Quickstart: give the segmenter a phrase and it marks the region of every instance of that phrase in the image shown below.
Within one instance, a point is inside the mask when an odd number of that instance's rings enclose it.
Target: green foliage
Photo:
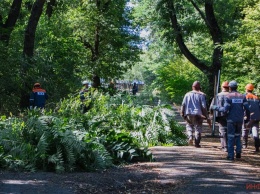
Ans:
[[[154,94],[150,98],[146,98],[147,101],[153,102],[158,102],[158,98],[159,99],[164,102],[180,104],[185,94],[186,93],[191,90],[192,83],[196,80],[200,81],[203,88],[203,92],[207,93],[208,85],[207,79],[205,75],[184,58],[181,56],[177,55],[173,57],[164,57],[166,56],[170,56],[169,50],[173,48],[164,44],[158,40],[156,43],[150,45],[150,49],[141,57],[142,62],[138,63],[135,68],[139,70],[145,83],[145,92]],[[129,74],[126,74],[125,77],[129,76]],[[156,49],[158,47],[161,49]],[[142,68],[138,67],[142,66]]]
[[[191,86],[192,84],[195,80],[199,80],[201,83],[203,88],[205,87],[204,83],[206,79],[199,70],[192,65],[186,60],[181,58],[178,58],[178,59],[171,63],[162,67],[158,68],[157,73],[158,74],[157,81],[162,85],[161,89],[167,93],[170,97],[171,100],[175,103],[180,104],[182,101],[184,96],[187,92],[191,90]],[[169,77],[166,80],[165,77]]]
[[[105,79],[116,77],[120,77],[139,57],[140,49],[139,45],[140,41],[138,34],[138,27],[134,26],[131,8],[127,6],[127,1],[103,1],[100,5],[96,2],[87,0],[81,1],[56,1],[51,17],[45,16],[46,4],[37,26],[34,44],[34,57],[25,59],[23,54],[24,44],[24,32],[30,16],[29,0],[22,3],[19,17],[13,29],[8,46],[2,40],[2,31],[11,7],[12,1],[8,0],[3,0],[0,6],[1,13],[0,30],[0,61],[1,65],[0,70],[0,89],[1,93],[0,106],[0,112],[4,114],[12,113],[18,115],[21,97],[30,93],[32,86],[35,82],[40,82],[47,91],[50,97],[47,103],[47,108],[54,108],[54,106],[62,98],[75,92],[80,87],[82,79],[89,78],[94,74]],[[30,1],[32,5],[35,1]],[[24,96],[22,100],[26,101]]]
[[[185,136],[183,136],[183,129],[173,122],[173,112],[166,105],[155,106],[141,105],[137,96],[122,96],[119,94],[112,97],[108,95],[104,95],[96,91],[92,91],[90,100],[93,105],[91,109],[84,114],[80,114],[80,106],[81,102],[76,99],[80,98],[77,96],[62,100],[56,110],[51,112],[43,112],[37,109],[30,110],[20,118],[14,117],[7,118],[2,116],[0,124],[0,165],[5,168],[17,171],[20,170],[33,171],[40,170],[60,172],[68,171],[91,170],[107,168],[115,164],[138,161],[151,161],[153,157],[147,146],[164,145],[184,145]]]
[[[138,28],[132,24],[132,20],[131,9],[127,5],[127,1],[106,1],[99,4],[94,1],[88,0],[71,10],[66,14],[71,20],[69,26],[74,29],[73,32],[73,36],[78,38],[82,43],[85,48],[86,54],[86,61],[88,68],[84,73],[89,76],[96,75],[103,78],[119,77],[139,58],[138,55],[140,51],[139,45],[140,39],[138,35]]]
[[[237,39],[230,43],[226,44],[226,55],[224,69],[224,79],[229,80],[234,79],[238,81],[239,85],[239,90],[244,93],[244,88],[247,83],[253,83],[255,86],[255,91],[258,95],[260,91],[259,84],[259,58],[260,54],[259,37],[260,33],[259,32],[260,12],[259,6],[260,6],[259,2],[255,1],[251,1],[250,3],[248,2],[250,6],[246,6],[243,11],[244,17],[241,23],[242,25],[238,32]]]

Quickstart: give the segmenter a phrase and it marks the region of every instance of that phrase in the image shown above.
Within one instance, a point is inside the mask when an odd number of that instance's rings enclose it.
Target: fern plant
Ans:
[[[0,124],[0,166],[14,170],[26,170],[33,171],[40,170],[61,172],[68,171],[92,170],[108,168],[116,164],[136,161],[153,160],[152,154],[149,150],[149,146],[162,145],[182,145],[186,138],[183,132],[183,128],[174,122],[172,113],[168,106],[160,105],[141,105],[137,96],[123,95],[117,95],[111,96],[100,93],[97,91],[92,91],[91,96],[88,102],[92,104],[92,108],[87,112],[83,114],[80,111],[81,102],[78,95],[71,96],[67,99],[62,100],[55,109],[48,112],[37,109],[29,110],[20,117],[1,117]]]

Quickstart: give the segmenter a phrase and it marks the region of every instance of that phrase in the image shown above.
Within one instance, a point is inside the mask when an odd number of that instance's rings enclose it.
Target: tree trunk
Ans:
[[[2,15],[0,15],[0,41],[4,42],[7,46],[9,43],[10,37],[17,20],[19,16],[21,8],[22,0],[14,0],[11,6],[7,19],[5,23],[1,20],[3,20]]]
[[[91,61],[94,63],[98,60],[99,56],[99,51],[100,39],[99,32],[100,30],[98,24],[96,27],[95,33],[94,37],[95,36],[94,46],[92,46],[89,42],[83,41],[83,43],[85,47],[85,48],[90,49],[91,53]],[[94,74],[92,78],[92,87],[97,88],[101,86],[100,79],[100,78],[94,71]]]
[[[54,8],[56,4],[56,0],[51,0],[48,2],[47,3],[46,16],[47,14],[48,18],[52,18],[51,17],[53,13],[53,8]]]
[[[92,80],[93,84],[92,85],[93,88],[99,88],[101,86],[100,77],[96,75],[93,75]]]
[[[169,12],[171,24],[174,30],[176,35],[175,39],[183,55],[194,65],[204,73],[206,74],[208,80],[209,86],[208,90],[209,98],[207,99],[211,100],[214,95],[214,88],[215,76],[217,76],[218,72],[221,68],[222,64],[223,52],[222,46],[223,42],[222,38],[222,34],[214,14],[213,0],[209,0],[205,1],[205,17],[199,9],[195,2],[191,1],[194,7],[198,10],[208,29],[211,35],[214,46],[212,57],[212,64],[207,64],[192,54],[185,44],[182,34],[182,31],[179,25],[173,0],[168,0],[167,5]]]
[[[27,27],[25,31],[24,45],[23,52],[25,60],[23,61],[25,61],[21,66],[21,76],[23,81],[22,85],[20,103],[20,108],[24,108],[28,107],[29,102],[28,93],[32,86],[29,86],[29,81],[27,75],[27,73],[29,69],[32,64],[32,58],[34,54],[34,49],[35,35],[38,23],[43,10],[44,5],[46,1],[47,0],[36,0],[32,8],[31,13]]]
[[[35,35],[37,26],[41,15],[43,10],[43,6],[44,6],[46,0],[36,0],[36,1],[33,6],[27,27],[25,31],[24,47],[23,51],[24,55],[28,57],[32,57],[33,56],[34,48]]]

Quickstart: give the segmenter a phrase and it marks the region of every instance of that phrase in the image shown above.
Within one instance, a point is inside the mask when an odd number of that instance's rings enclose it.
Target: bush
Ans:
[[[73,96],[60,102],[55,109],[48,112],[43,112],[37,109],[33,110],[29,110],[21,117],[2,117],[0,125],[0,166],[14,170],[26,170],[33,171],[40,170],[61,172],[68,171],[91,170],[108,168],[113,165],[127,162],[140,161],[153,161],[153,156],[149,150],[149,146],[163,145],[181,145],[185,144],[185,135],[181,132],[184,130],[173,121],[173,112],[169,106],[163,105],[158,106],[142,105],[138,96],[122,95],[118,94],[113,96],[105,95],[96,91],[92,91],[90,98],[85,103],[91,103],[92,105],[90,110],[84,114],[80,113],[81,102],[78,100],[78,96]]]

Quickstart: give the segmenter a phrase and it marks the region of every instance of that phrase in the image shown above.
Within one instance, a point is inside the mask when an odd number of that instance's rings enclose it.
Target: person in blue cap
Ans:
[[[234,160],[234,143],[236,146],[236,158],[241,158],[242,147],[241,144],[241,133],[244,117],[244,112],[246,112],[247,121],[250,117],[250,112],[247,100],[245,96],[237,91],[238,83],[234,80],[230,82],[229,83],[229,87],[230,93],[225,97],[224,101],[224,106],[222,107],[215,105],[211,108],[218,111],[227,113],[227,126],[228,148],[228,154],[227,159],[230,160]]]

